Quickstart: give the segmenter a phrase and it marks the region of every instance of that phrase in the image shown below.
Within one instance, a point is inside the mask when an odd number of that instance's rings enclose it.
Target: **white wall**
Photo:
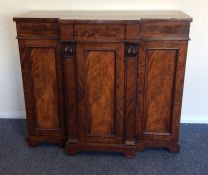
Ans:
[[[13,17],[28,11],[35,10],[61,10],[80,9],[78,10],[87,9],[91,10],[106,9],[104,10],[113,9],[123,10],[136,9],[146,9],[150,10],[155,9],[162,9],[166,10],[170,9],[175,10],[181,10],[193,17],[190,34],[191,40],[189,44],[188,56],[183,103],[182,118],[182,122],[204,122],[208,123],[208,51],[208,26],[208,17],[207,13],[208,7],[208,0],[129,0],[54,0],[0,0],[0,117],[4,118],[19,117],[24,117],[25,110],[24,106],[22,82],[21,77],[19,57],[17,41],[15,39],[16,33],[15,28],[15,24],[12,20]]]

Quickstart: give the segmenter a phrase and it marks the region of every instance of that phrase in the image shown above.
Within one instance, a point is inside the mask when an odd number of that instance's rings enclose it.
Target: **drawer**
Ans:
[[[58,27],[56,23],[43,23],[37,22],[39,23],[31,22],[19,22],[21,23],[17,23],[17,33],[18,37],[57,37],[58,33]]]
[[[121,40],[125,39],[125,27],[124,25],[108,24],[78,24],[74,26],[74,38],[79,41],[102,41],[117,40]]]
[[[188,37],[189,33],[189,25],[191,25],[187,22],[160,22],[162,21],[156,22],[147,22],[149,21],[141,23],[141,25],[140,29],[144,37],[145,36],[162,36],[160,37],[171,36]]]

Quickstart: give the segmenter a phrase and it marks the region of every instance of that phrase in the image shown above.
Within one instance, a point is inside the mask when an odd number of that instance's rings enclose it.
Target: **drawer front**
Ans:
[[[141,24],[141,28],[140,28],[143,35],[144,36],[162,37],[169,36],[187,37],[188,37],[189,33],[189,25],[191,25],[187,22],[145,22]]]
[[[104,41],[117,40],[121,40],[125,39],[125,26],[123,25],[102,24],[101,24],[78,24],[74,26],[74,38],[79,41],[79,40],[86,41]]]
[[[18,37],[56,37],[58,35],[59,31],[58,27],[56,23],[37,23],[29,22],[25,22],[23,23],[17,23],[17,33]]]

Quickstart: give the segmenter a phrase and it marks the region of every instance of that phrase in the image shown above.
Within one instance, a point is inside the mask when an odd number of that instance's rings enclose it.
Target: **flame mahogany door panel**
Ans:
[[[79,130],[80,134],[80,141],[83,142],[106,143],[122,143],[123,117],[124,93],[124,57],[123,52],[124,48],[123,44],[115,43],[78,43],[77,46],[77,68],[78,72],[77,76],[78,86],[78,110],[80,121],[80,126]]]
[[[63,144],[64,138],[64,123],[62,107],[62,92],[60,91],[62,86],[62,78],[59,45],[56,41],[50,40],[19,40],[20,51],[23,76],[24,90],[28,121],[28,130],[29,132],[28,141],[30,145],[34,145],[38,143],[47,141],[56,143]]]
[[[89,151],[108,151],[121,152],[130,157],[135,156],[136,147],[135,144],[135,127],[134,118],[136,87],[136,62],[137,44],[135,47],[133,58],[124,54],[126,45],[123,43],[99,43],[95,42],[87,43],[78,43],[76,45],[76,56],[73,54],[67,58],[64,59],[65,71],[64,71],[66,102],[66,111],[68,122],[68,132],[69,136],[66,147],[68,154],[73,155],[80,151],[86,150]],[[71,48],[75,47],[75,43],[70,42],[67,44],[63,44],[65,48],[69,47]],[[131,49],[129,50],[129,54],[131,53],[132,45],[130,45]],[[125,99],[128,107],[125,108]],[[125,113],[129,114],[127,115],[125,120]]]
[[[144,144],[150,142],[158,143],[155,141],[163,141],[164,144],[167,141],[172,142],[176,145],[178,144],[180,117],[182,99],[183,85],[185,69],[186,57],[187,45],[187,41],[151,41],[147,42],[142,42],[140,46],[140,63],[139,68],[141,73],[139,78],[142,80],[139,86],[143,88],[143,111],[141,112],[139,117],[143,116],[142,124],[137,124],[137,128],[142,128],[142,135],[141,137],[143,141],[138,141],[138,143],[142,143]],[[177,148],[175,145],[175,150]]]

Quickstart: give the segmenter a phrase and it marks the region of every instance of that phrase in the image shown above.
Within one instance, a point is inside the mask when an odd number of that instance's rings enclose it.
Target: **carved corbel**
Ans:
[[[63,55],[65,58],[70,57],[75,57],[76,51],[76,46],[75,42],[63,42]]]
[[[138,44],[136,43],[125,43],[125,56],[128,57],[137,57],[138,53]]]

